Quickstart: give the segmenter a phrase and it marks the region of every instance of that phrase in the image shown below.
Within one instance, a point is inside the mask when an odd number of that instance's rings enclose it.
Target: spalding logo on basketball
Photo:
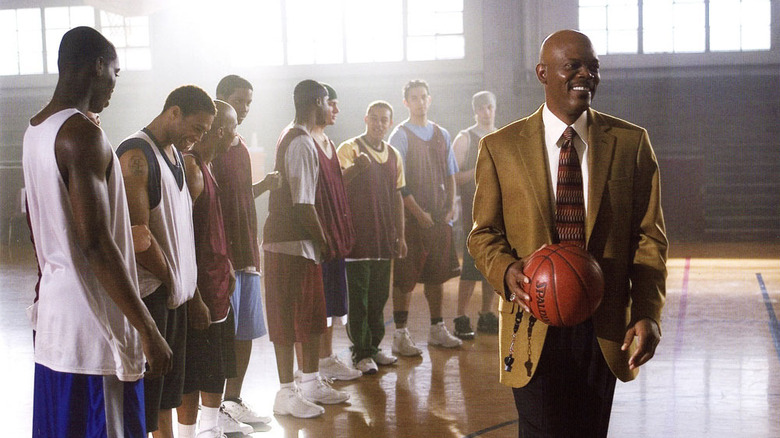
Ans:
[[[530,284],[524,286],[525,291],[530,297],[530,310],[535,317],[546,324],[554,326],[574,326],[592,316],[602,300],[604,289],[603,273],[597,261],[585,250],[574,244],[550,244],[539,249],[526,259],[523,271],[530,280]]]

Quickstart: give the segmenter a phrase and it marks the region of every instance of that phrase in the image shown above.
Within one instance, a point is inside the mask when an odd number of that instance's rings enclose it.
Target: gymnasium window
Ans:
[[[24,9],[14,9],[0,10],[0,75],[14,75],[37,74],[44,72],[41,8],[26,8]]]
[[[692,53],[766,51],[771,49],[771,0],[579,0],[579,28],[591,38],[597,53],[613,54]]]
[[[151,56],[149,38],[149,26],[147,17],[127,17],[96,10],[90,6],[65,6],[57,7],[10,9],[0,10],[0,75],[54,74],[58,72],[57,66],[58,48],[63,35],[74,26],[89,26],[99,29],[116,47],[121,68],[127,70],[151,70]]]
[[[464,59],[465,45],[463,19],[463,0],[388,0],[376,1],[354,0],[280,0],[259,2],[255,0],[226,0],[230,7],[205,4],[199,7],[203,22],[227,10],[246,10],[246,14],[222,22],[228,23],[232,32],[241,35],[236,39],[246,45],[236,49],[232,62],[234,66],[300,65]],[[256,53],[261,50],[259,56],[246,57],[246,53]],[[255,41],[263,41],[259,48]],[[259,18],[263,23],[255,22]]]

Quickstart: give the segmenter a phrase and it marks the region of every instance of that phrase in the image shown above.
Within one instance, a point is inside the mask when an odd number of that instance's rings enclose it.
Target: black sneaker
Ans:
[[[475,335],[470,323],[470,319],[464,315],[454,319],[455,327],[454,335],[460,339],[469,340],[473,339]]]
[[[480,313],[477,326],[477,330],[481,333],[494,334],[498,334],[498,324],[499,322],[497,316],[492,312],[487,312],[485,313]]]

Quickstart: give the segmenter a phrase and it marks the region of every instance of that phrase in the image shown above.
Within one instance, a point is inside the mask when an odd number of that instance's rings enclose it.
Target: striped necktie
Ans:
[[[573,243],[585,248],[585,211],[581,165],[572,141],[577,132],[569,125],[563,133],[564,142],[561,147],[557,178],[556,201],[556,229],[560,243]]]

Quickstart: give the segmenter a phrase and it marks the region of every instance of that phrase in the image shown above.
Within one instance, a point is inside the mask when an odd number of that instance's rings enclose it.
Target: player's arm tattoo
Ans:
[[[142,176],[145,172],[145,165],[143,157],[132,157],[130,163],[130,169],[133,175],[138,176]]]

